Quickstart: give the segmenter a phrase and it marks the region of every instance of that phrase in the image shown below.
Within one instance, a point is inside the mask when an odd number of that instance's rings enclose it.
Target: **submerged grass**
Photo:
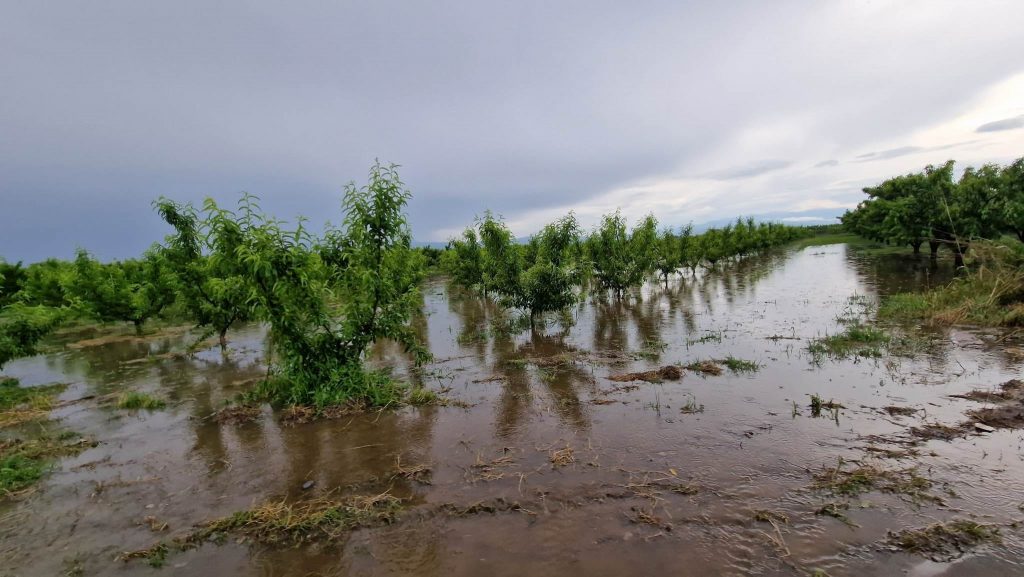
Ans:
[[[807,349],[817,362],[824,357],[843,359],[854,357],[873,358],[881,357],[884,351],[891,341],[890,335],[881,329],[858,323],[848,325],[843,332],[812,340]]]
[[[66,389],[67,384],[59,384],[31,387],[21,387],[17,379],[0,377],[0,429],[30,421],[44,418],[53,406],[54,397]]]
[[[761,366],[756,362],[733,357],[731,355],[722,359],[716,359],[716,362],[724,366],[734,373],[750,373],[758,371]]]
[[[0,497],[14,496],[29,489],[51,468],[53,460],[59,457],[76,454],[92,444],[75,433],[66,432],[56,435],[44,435],[32,440],[10,439],[0,441]]]
[[[946,523],[939,523],[920,529],[911,529],[889,534],[889,543],[908,552],[924,555],[935,562],[948,562],[960,557],[968,550],[983,543],[997,543],[1001,541],[999,528],[989,525],[983,525],[969,520],[957,519]]]
[[[928,479],[918,474],[916,468],[900,469],[887,469],[869,464],[859,464],[850,468],[845,467],[844,461],[840,459],[836,467],[826,467],[814,475],[813,489],[824,491],[836,496],[851,497],[873,491],[897,495],[917,503],[926,501],[941,502],[940,498],[930,493],[933,483]]]
[[[143,559],[153,566],[162,566],[170,552],[193,549],[208,541],[222,543],[229,537],[271,546],[292,546],[313,542],[333,540],[345,533],[358,529],[389,524],[395,521],[404,507],[401,500],[386,492],[377,495],[348,497],[340,500],[323,498],[289,504],[285,500],[271,502],[199,525],[188,534],[166,542],[160,542],[147,549],[122,553],[118,558],[123,561]]]
[[[141,409],[150,410],[158,410],[166,407],[166,402],[162,399],[149,394],[135,391],[130,391],[121,394],[118,398],[116,405],[118,409],[133,410],[137,410]]]
[[[879,310],[879,317],[899,321],[918,321],[938,325],[971,324],[989,326],[1024,326],[1024,248],[1015,243],[1005,244],[990,242],[980,242],[971,247],[971,266],[964,275],[945,286],[922,293],[905,293],[891,296],[884,300]]]

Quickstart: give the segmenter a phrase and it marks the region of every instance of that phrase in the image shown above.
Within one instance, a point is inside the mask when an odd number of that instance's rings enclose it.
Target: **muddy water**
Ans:
[[[871,458],[864,448],[926,420],[957,424],[974,404],[948,395],[990,387],[1022,373],[1011,336],[964,330],[927,334],[930,344],[914,357],[814,362],[805,350],[809,339],[840,331],[839,317],[867,314],[879,295],[931,286],[949,279],[950,271],[925,260],[860,256],[838,245],[763,255],[730,265],[722,271],[651,285],[626,303],[591,299],[573,312],[573,326],[511,336],[493,328],[498,312],[478,299],[448,290],[440,279],[424,289],[424,314],[417,327],[438,360],[421,373],[410,376],[466,406],[412,408],[286,427],[268,410],[255,423],[218,424],[208,417],[264,373],[264,331],[253,325],[231,333],[233,355],[225,362],[215,350],[177,359],[187,334],[153,339],[95,339],[10,364],[6,372],[28,384],[71,382],[63,401],[133,389],[156,393],[171,401],[166,411],[126,413],[89,399],[54,411],[60,426],[94,437],[99,446],[61,461],[33,495],[0,506],[0,575],[56,575],[78,566],[88,575],[172,574],[177,575],[806,575],[819,568],[829,575],[1011,575],[1024,573],[1024,540],[1008,523],[1024,517],[1024,456],[1020,431],[924,444],[919,458]],[[406,500],[408,511],[393,525],[351,532],[331,542],[281,550],[232,541],[171,555],[162,569],[115,557],[189,531],[193,525],[271,500],[386,491]],[[851,499],[848,523],[814,513],[833,497],[810,490],[812,473],[843,458],[895,468],[914,467],[943,490],[944,504],[916,504],[892,495],[870,493]],[[1003,525],[1003,544],[979,548],[950,564],[888,549],[886,532],[956,517]],[[610,375],[729,355],[759,363],[759,371],[703,377],[695,373],[661,384],[612,382]],[[812,393],[844,405],[837,416],[814,418],[807,406]],[[398,466],[430,465],[429,485],[393,476]],[[462,509],[478,503],[507,506],[461,515],[446,514],[445,503]],[[922,409],[913,417],[891,417],[878,410],[890,404]],[[381,346],[374,361],[405,366],[399,352]],[[755,510],[772,510],[789,519],[774,525],[754,520]],[[97,335],[67,335],[69,341]]]

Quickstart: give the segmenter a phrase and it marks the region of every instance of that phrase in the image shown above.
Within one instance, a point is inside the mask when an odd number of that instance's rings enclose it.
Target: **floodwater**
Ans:
[[[424,316],[416,323],[437,361],[412,377],[398,351],[382,345],[373,358],[459,402],[456,406],[409,408],[288,426],[268,409],[255,423],[221,424],[208,417],[264,374],[264,333],[259,326],[240,327],[229,335],[234,353],[226,361],[213,349],[188,358],[167,354],[182,350],[188,336],[72,343],[49,354],[11,363],[4,372],[28,385],[68,381],[62,401],[132,389],[156,393],[170,402],[164,411],[124,412],[89,399],[54,410],[55,425],[93,437],[99,445],[60,462],[30,496],[0,505],[0,575],[59,575],[79,568],[84,575],[590,575],[808,575],[819,569],[829,576],[1024,575],[1024,542],[1012,523],[1024,517],[1024,456],[1020,430],[921,444],[917,458],[885,458],[864,449],[922,422],[958,423],[976,403],[948,396],[994,386],[1022,373],[1012,335],[962,329],[927,334],[931,344],[913,357],[815,361],[805,350],[810,339],[841,331],[840,317],[866,313],[880,295],[936,285],[951,278],[947,267],[904,257],[866,257],[834,245],[775,252],[730,264],[721,271],[649,285],[627,302],[591,299],[573,312],[574,326],[508,336],[492,327],[498,311],[472,296],[449,291],[441,278],[424,286]],[[406,510],[394,524],[346,533],[331,541],[280,549],[234,539],[168,555],[164,568],[152,568],[143,560],[117,561],[118,555],[187,533],[193,526],[269,501],[388,492],[405,500]],[[811,489],[813,473],[841,459],[896,469],[917,467],[944,502],[919,502],[876,491],[849,498],[848,522],[814,513],[836,497]],[[1001,526],[1002,544],[981,546],[950,563],[892,550],[886,533],[956,518],[968,518]],[[759,370],[715,376],[686,372],[681,381],[616,383],[608,376],[729,355],[759,363]],[[815,419],[808,406],[812,393],[844,405],[842,410]],[[429,484],[393,476],[398,466],[429,465]],[[879,410],[891,404],[920,410],[911,417],[892,417]],[[778,513],[775,525],[753,518],[758,509]]]

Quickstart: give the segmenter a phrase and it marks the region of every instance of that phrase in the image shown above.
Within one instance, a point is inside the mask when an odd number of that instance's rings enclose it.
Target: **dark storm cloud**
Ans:
[[[415,195],[409,211],[416,238],[429,241],[489,208],[512,217],[526,212],[586,205],[610,191],[680,174],[706,174],[715,167],[723,184],[762,174],[781,179],[796,167],[750,162],[761,157],[798,159],[799,150],[732,151],[749,128],[813,110],[816,121],[793,135],[796,142],[841,144],[834,156],[896,138],[953,114],[985,88],[1019,70],[998,55],[1024,51],[1024,39],[1013,24],[1021,14],[929,3],[935,22],[925,25],[897,10],[881,14],[856,7],[805,2],[755,3],[652,2],[639,9],[615,2],[454,2],[276,3],[267,1],[142,3],[131,0],[88,3],[69,1],[5,2],[0,8],[0,254],[7,258],[68,257],[79,244],[106,258],[137,254],[165,234],[149,203],[159,195],[198,202],[207,195],[232,204],[242,189],[261,196],[265,209],[285,218],[304,213],[315,223],[340,220],[339,197],[344,182],[361,181],[375,158],[404,165],[400,173]],[[733,200],[716,198],[714,208],[729,216]],[[940,73],[951,65],[960,69],[955,83]],[[966,31],[945,33],[936,41],[935,29]]]
[[[1024,127],[1024,114],[1016,117],[1004,119],[983,124],[976,129],[978,133],[1003,131],[1016,129]]]

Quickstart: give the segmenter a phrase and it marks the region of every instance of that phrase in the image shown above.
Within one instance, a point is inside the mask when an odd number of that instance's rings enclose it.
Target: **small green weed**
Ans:
[[[156,410],[164,408],[167,404],[164,400],[148,394],[135,391],[130,391],[122,394],[118,397],[116,406],[120,409],[131,410],[137,410],[141,409],[150,410]]]

